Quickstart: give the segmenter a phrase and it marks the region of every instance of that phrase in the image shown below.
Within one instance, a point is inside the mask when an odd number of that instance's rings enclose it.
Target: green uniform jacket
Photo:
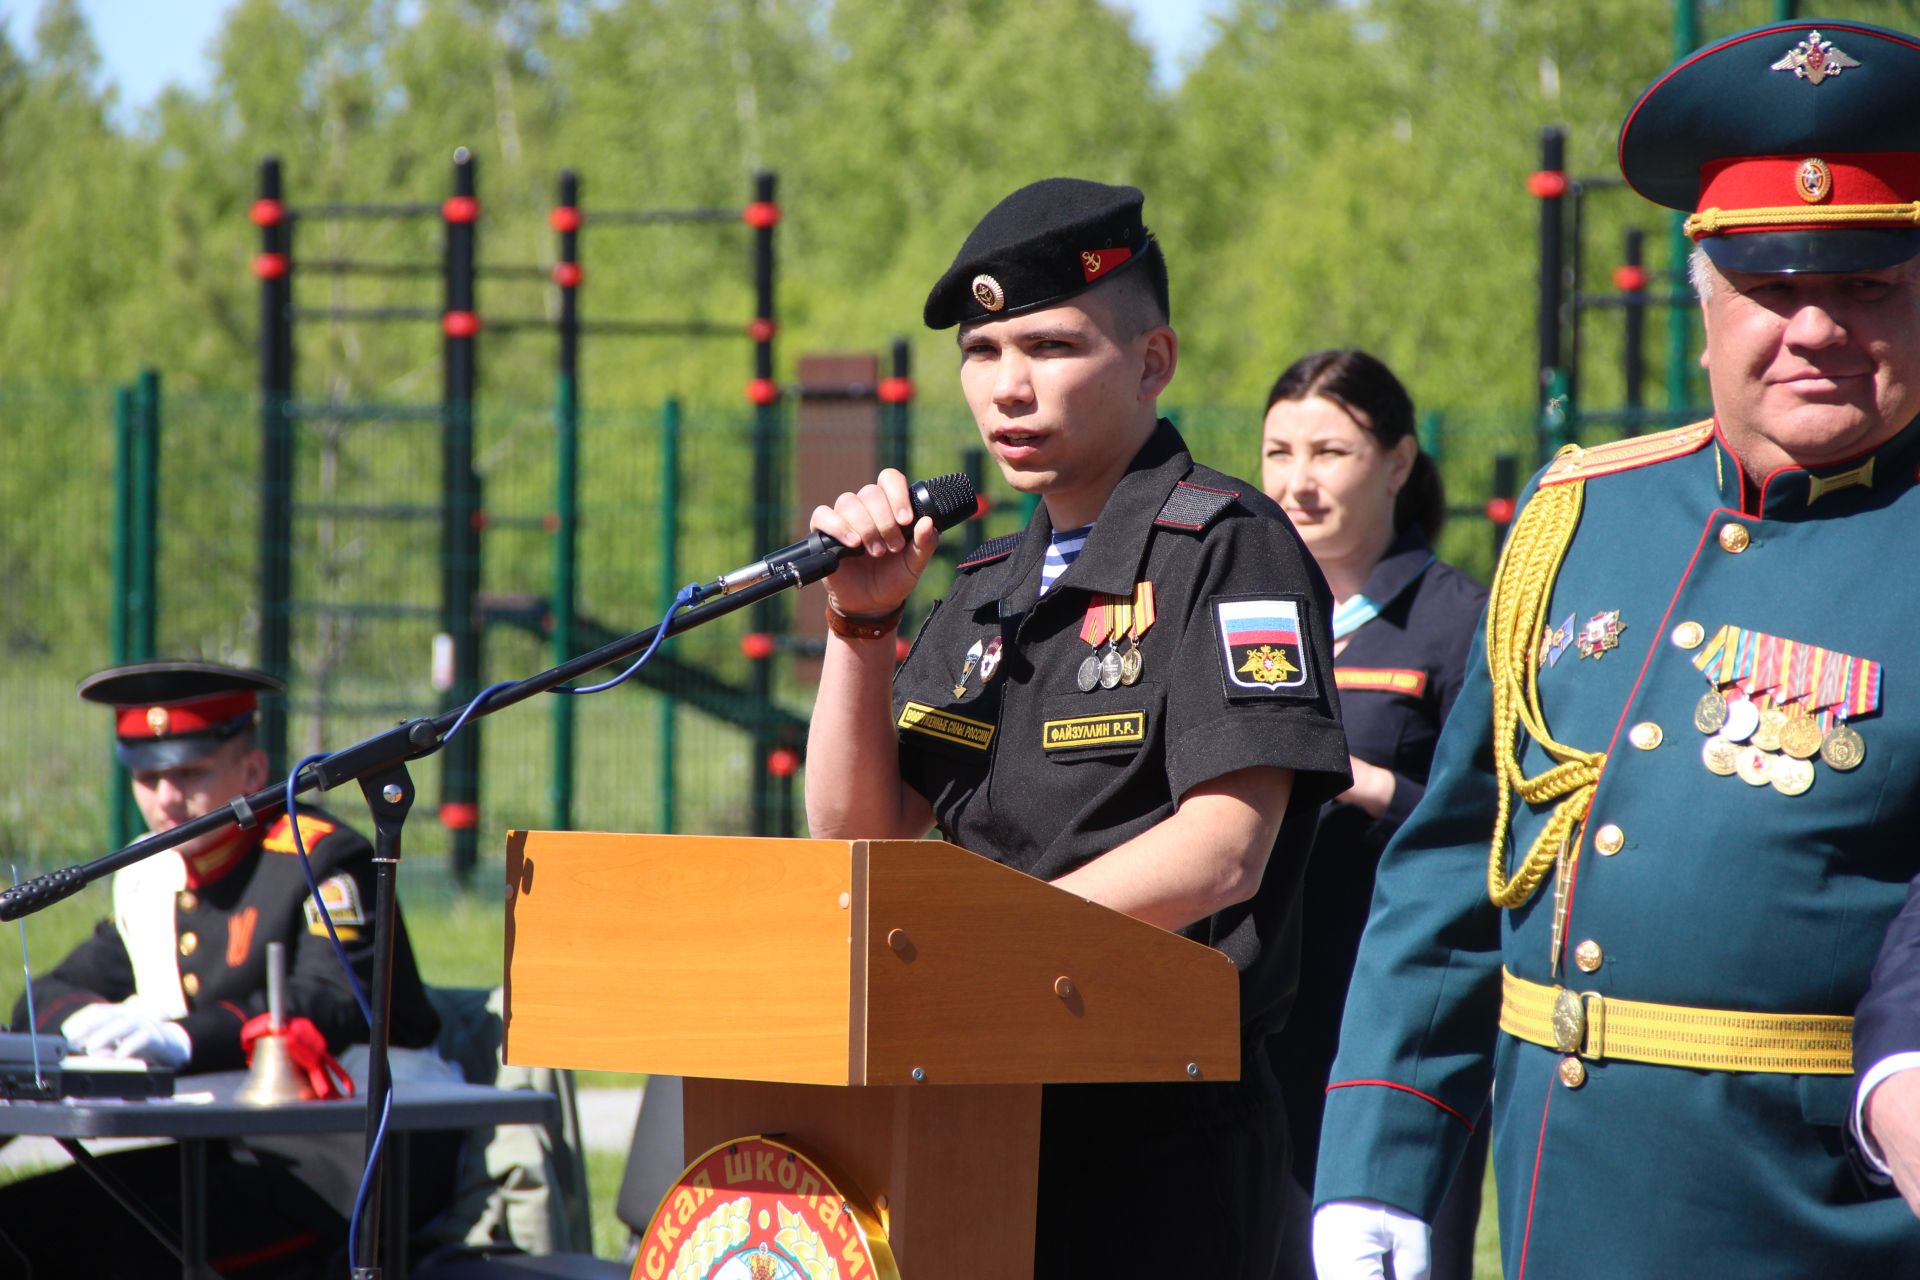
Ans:
[[[1511,913],[1489,903],[1486,868],[1497,799],[1484,633],[1439,748],[1425,798],[1384,855],[1328,1091],[1315,1201],[1370,1197],[1431,1219],[1490,1085],[1503,1253],[1508,1277],[1920,1276],[1920,1225],[1898,1199],[1869,1199],[1842,1154],[1851,1077],[1708,1071],[1616,1061],[1589,1061],[1578,1088],[1560,1082],[1561,1054],[1498,1032],[1502,965],[1525,979],[1627,999],[1712,1009],[1849,1015],[1866,987],[1878,945],[1920,863],[1920,648],[1920,599],[1902,570],[1920,526],[1920,423],[1878,450],[1870,480],[1821,493],[1808,472],[1792,468],[1757,479],[1758,510],[1742,512],[1740,467],[1716,435],[1676,433],[1620,470],[1621,450],[1591,452],[1582,516],[1551,592],[1550,624],[1619,611],[1619,647],[1587,659],[1571,644],[1538,677],[1549,732],[1568,746],[1608,752],[1581,842],[1559,975],[1552,972],[1553,883]],[[1884,663],[1881,711],[1852,721],[1866,747],[1860,767],[1841,773],[1815,757],[1813,786],[1797,796],[1706,769],[1694,707],[1710,686],[1694,664],[1701,641],[1729,624]],[[1506,865],[1516,867],[1550,812],[1516,800]],[[1527,739],[1518,760],[1530,778],[1551,761]],[[1606,823],[1620,828],[1617,853],[1597,853],[1595,837]],[[1585,942],[1598,962],[1587,974],[1571,958]]]

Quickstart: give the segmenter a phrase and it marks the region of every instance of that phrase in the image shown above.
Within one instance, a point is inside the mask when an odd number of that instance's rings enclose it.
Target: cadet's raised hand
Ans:
[[[829,604],[843,615],[856,617],[889,614],[907,599],[931,558],[939,538],[930,517],[914,521],[908,481],[900,471],[888,469],[859,491],[841,494],[832,505],[816,507],[809,525],[848,546],[863,548],[864,555],[846,558],[825,582]]]

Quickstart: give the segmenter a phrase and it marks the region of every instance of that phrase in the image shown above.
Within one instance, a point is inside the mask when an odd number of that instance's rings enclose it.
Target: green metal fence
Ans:
[[[98,856],[124,840],[107,718],[73,696],[75,680],[108,662],[148,656],[196,656],[248,664],[258,640],[258,403],[251,395],[179,391],[145,379],[123,390],[0,385],[0,657],[0,874],[16,862],[23,873]],[[675,405],[581,411],[570,457],[553,405],[482,405],[475,426],[475,464],[482,481],[486,681],[518,678],[553,664],[554,601],[575,599],[574,643],[582,649],[656,622],[672,584],[716,575],[752,559],[752,410]],[[435,709],[440,457],[437,421],[419,414],[334,419],[309,405],[294,444],[291,750],[296,754],[343,747],[406,716]],[[482,848],[497,861],[506,829],[564,823],[590,830],[745,832],[755,787],[778,785],[755,767],[744,613],[672,640],[663,651],[664,688],[632,685],[555,710],[551,697],[488,719],[482,752]],[[1535,417],[1522,408],[1506,414],[1428,414],[1422,437],[1440,461],[1456,512],[1441,553],[1485,578],[1498,544],[1483,516],[1498,454],[1533,457]],[[1259,413],[1250,406],[1172,406],[1199,460],[1240,476],[1257,474]],[[913,408],[908,462],[916,476],[961,469],[980,441],[958,399]],[[812,693],[785,649],[774,658],[775,714],[789,727],[806,718]],[[987,536],[1017,529],[1029,507],[989,474]],[[429,809],[409,822],[408,855],[442,855],[448,840]],[[789,495],[777,519],[797,534],[816,495]],[[437,762],[413,765],[423,795],[437,793]],[[569,513],[560,481],[571,464],[578,494]],[[555,544],[568,519],[577,527],[572,555]],[[333,800],[349,818],[361,817],[358,795]],[[924,594],[942,589],[950,569],[937,564]]]

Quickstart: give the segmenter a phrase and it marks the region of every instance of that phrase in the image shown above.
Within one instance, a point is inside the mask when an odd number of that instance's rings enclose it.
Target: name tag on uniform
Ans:
[[[1421,670],[1352,668],[1336,667],[1334,674],[1337,687],[1343,691],[1383,691],[1418,697],[1425,693],[1428,681],[1427,673]]]
[[[996,731],[996,725],[945,711],[917,702],[909,701],[904,706],[895,726],[900,730],[934,738],[940,741],[984,751],[988,749]]]
[[[1048,752],[1141,743],[1145,741],[1146,714],[1143,710],[1083,716],[1044,721],[1042,747]]]

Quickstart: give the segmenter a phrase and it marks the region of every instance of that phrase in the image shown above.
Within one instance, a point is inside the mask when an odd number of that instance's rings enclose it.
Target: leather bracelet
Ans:
[[[828,605],[825,611],[825,621],[829,631],[842,638],[871,640],[884,638],[896,630],[902,618],[904,605],[897,607],[888,614],[873,616],[848,616]]]

